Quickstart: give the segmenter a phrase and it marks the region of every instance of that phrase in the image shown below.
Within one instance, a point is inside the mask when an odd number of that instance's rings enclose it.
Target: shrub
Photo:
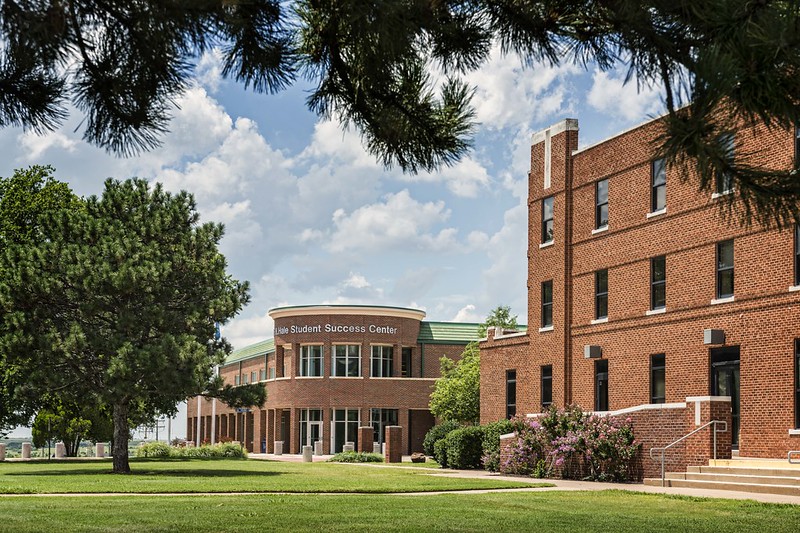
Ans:
[[[435,455],[434,450],[435,442],[445,437],[452,431],[461,427],[460,423],[450,420],[452,421],[445,421],[432,427],[427,433],[423,442],[423,450],[425,454],[431,456]]]
[[[155,458],[169,458],[171,449],[169,445],[163,442],[156,441],[141,444],[136,450],[136,457]]]
[[[480,426],[468,426],[450,432],[444,440],[446,448],[447,462],[450,468],[463,469],[473,469],[481,467],[482,451],[482,446],[484,434],[484,429]]]
[[[492,472],[498,472],[500,464],[500,436],[506,434],[514,432],[515,428],[515,424],[509,420],[501,420],[483,426],[484,430],[484,435],[482,445],[482,449],[483,455],[482,460],[485,469]]]
[[[447,443],[445,437],[436,441],[434,445],[434,452],[433,456],[442,468],[448,468],[447,453]]]
[[[348,451],[350,452],[341,452],[336,454],[329,458],[327,462],[354,463],[380,463],[384,462],[384,457],[380,454],[364,452]]]

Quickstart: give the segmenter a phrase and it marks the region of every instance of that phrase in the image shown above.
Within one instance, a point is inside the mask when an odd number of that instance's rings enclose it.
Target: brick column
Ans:
[[[283,373],[284,363],[284,350],[283,346],[276,346],[275,359],[276,377],[284,377]]]
[[[290,419],[289,429],[290,433],[289,437],[291,449],[289,453],[296,454],[301,454],[301,445],[300,441],[299,432],[298,409],[289,409]],[[284,444],[284,449],[286,452],[286,444]]]
[[[267,416],[266,429],[267,453],[274,453],[275,429],[275,409],[268,409],[266,412]]]
[[[400,426],[386,426],[385,431],[385,462],[390,463],[398,463],[402,462],[402,444],[403,428]]]
[[[686,398],[686,425],[688,431],[692,431],[713,420],[719,420],[727,423],[727,432],[716,432],[716,458],[721,459],[729,459],[731,455],[732,430],[731,407],[730,397],[708,396]],[[709,460],[714,459],[714,430],[712,425],[687,439],[686,450],[687,465],[707,465]]]
[[[253,414],[254,418],[253,423],[253,453],[261,453],[261,446],[263,438],[262,435],[263,428],[262,421],[262,409],[253,409]]]
[[[362,426],[358,428],[358,452],[364,452],[371,453],[373,448],[374,432],[373,428],[370,426]]]

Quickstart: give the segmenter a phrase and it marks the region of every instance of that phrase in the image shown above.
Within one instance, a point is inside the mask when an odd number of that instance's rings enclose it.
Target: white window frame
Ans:
[[[357,343],[347,343],[343,342],[333,344],[331,351],[331,377],[362,377],[361,348],[361,344]],[[337,373],[338,369],[336,362],[338,357],[337,348],[344,347],[346,351],[344,356],[345,364],[345,375],[340,375]],[[354,357],[357,361],[357,372],[356,376],[352,376],[348,375],[349,363]],[[357,354],[354,356],[350,354],[350,347],[357,347]]]
[[[300,351],[298,375],[302,377],[324,377],[324,345],[317,343],[315,344],[304,344],[300,346]],[[311,362],[319,358],[320,368],[320,374],[311,374]],[[309,350],[313,348],[319,348],[319,357],[312,357]]]

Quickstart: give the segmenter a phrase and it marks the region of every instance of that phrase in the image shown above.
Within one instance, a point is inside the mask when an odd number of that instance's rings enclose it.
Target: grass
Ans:
[[[34,497],[14,496],[0,498],[0,518],[3,530],[18,532],[61,530],[69,523],[69,531],[180,531],[203,532],[230,531],[466,531],[609,532],[622,533],[647,531],[736,533],[744,531],[796,532],[800,517],[800,506],[763,504],[750,501],[698,499],[616,491],[588,492],[547,492],[433,495],[429,496],[341,495],[148,496],[91,498],[83,497]]]
[[[339,492],[374,493],[460,490],[532,486],[528,483],[510,482],[491,478],[481,479],[464,479],[430,476],[430,470],[420,469],[383,468],[347,464],[270,462],[258,460],[131,460],[132,475],[112,475],[109,461],[31,462],[0,463],[0,494],[102,492],[185,493],[212,492],[278,492],[301,493]]]

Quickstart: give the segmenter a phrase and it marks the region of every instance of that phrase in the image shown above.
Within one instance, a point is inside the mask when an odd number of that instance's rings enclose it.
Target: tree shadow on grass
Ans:
[[[264,471],[245,471],[228,469],[224,470],[216,469],[198,469],[154,470],[137,467],[138,465],[133,467],[131,473],[124,476],[137,477],[175,477],[220,478],[239,478],[248,477],[257,478],[280,475],[282,472]],[[112,470],[84,469],[69,469],[67,470],[42,470],[23,472],[10,472],[2,475],[6,476],[66,476],[89,475],[113,475]]]

